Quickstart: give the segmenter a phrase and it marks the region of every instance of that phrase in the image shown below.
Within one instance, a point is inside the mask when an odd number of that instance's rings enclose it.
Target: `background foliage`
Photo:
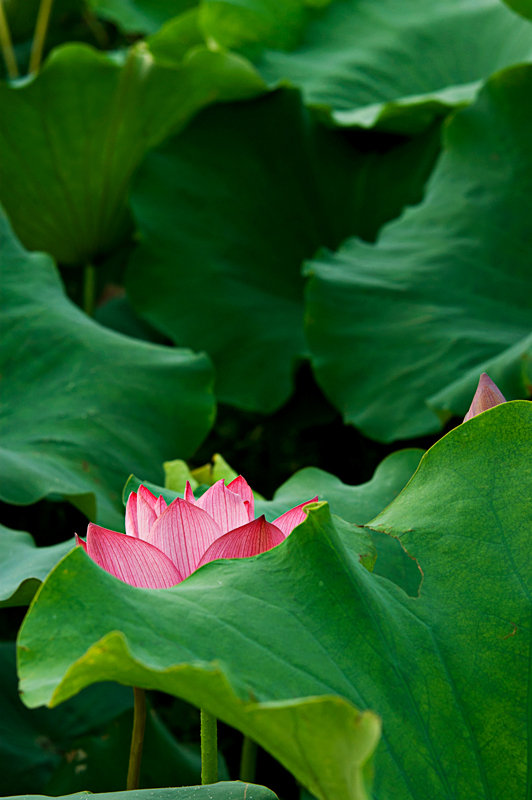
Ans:
[[[525,676],[530,600],[530,415],[532,332],[530,255],[532,7],[526,0],[403,0],[54,0],[40,68],[27,76],[39,1],[4,0],[19,77],[0,59],[0,266],[2,284],[0,520],[0,770],[3,794],[121,790],[131,715],[129,689],[97,680],[141,683],[153,689],[142,787],[198,783],[197,704],[221,715],[221,775],[237,778],[241,730],[261,742],[257,777],[283,800],[384,797],[526,798],[526,743],[530,738]],[[161,487],[171,497],[182,490],[182,477],[218,452],[265,497],[256,504],[270,519],[315,494],[326,501],[282,547],[246,564],[211,565],[168,593],[148,593],[119,585],[71,548],[74,530],[82,535],[88,519],[123,530],[122,489],[141,480]],[[468,407],[480,372],[486,369],[512,403],[452,431]],[[25,704],[67,701],[55,709],[29,709],[17,699],[14,643],[28,603],[54,566],[20,633],[19,662]],[[219,798],[241,798],[243,786],[229,783]],[[273,797],[271,791],[250,785],[247,800]],[[149,649],[156,618],[164,646]],[[214,480],[212,469],[195,474],[199,487]],[[182,797],[203,799],[203,789],[189,789]],[[182,638],[175,642],[174,619],[181,619]]]

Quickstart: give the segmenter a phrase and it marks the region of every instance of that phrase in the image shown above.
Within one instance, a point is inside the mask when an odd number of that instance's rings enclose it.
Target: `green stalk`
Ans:
[[[244,736],[243,739],[240,766],[240,780],[247,783],[253,783],[255,779],[257,752],[257,744],[247,736]]]
[[[218,763],[217,740],[217,720],[215,716],[202,709],[200,713],[201,764],[201,779],[202,785],[214,783],[218,781]]]
[[[41,0],[38,13],[32,46],[29,65],[29,74],[37,72],[40,66],[44,45],[53,3],[53,0]]]
[[[144,737],[146,717],[146,699],[144,690],[134,686],[134,715],[127,781],[127,790],[134,790],[138,789]]]
[[[4,8],[4,0],[0,0],[0,44],[8,75],[10,79],[18,78],[19,73],[17,65],[8,23]]]
[[[95,296],[96,272],[94,266],[87,264],[84,269],[83,301],[83,309],[88,316],[93,316],[95,303]]]

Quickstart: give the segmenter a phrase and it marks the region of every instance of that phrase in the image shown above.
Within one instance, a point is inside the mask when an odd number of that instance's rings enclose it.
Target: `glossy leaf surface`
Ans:
[[[429,183],[424,201],[384,228],[376,245],[368,245],[356,239],[349,240],[334,254],[324,254],[308,265],[307,330],[317,381],[347,420],[382,442],[411,437],[438,430],[442,418],[467,412],[481,372],[487,372],[508,399],[527,396],[532,384],[531,277],[528,250],[522,245],[529,240],[528,196],[532,190],[532,162],[528,140],[532,119],[527,100],[532,90],[532,67],[522,66],[499,74],[489,82],[476,103],[453,118],[445,130],[444,152]]]
[[[52,259],[42,254],[28,254],[16,241],[3,215],[0,219],[1,270],[3,298],[0,361],[3,380],[1,437],[2,441],[1,498],[10,503],[26,505],[51,494],[67,496],[91,518],[111,527],[123,525],[121,494],[123,483],[131,469],[162,479],[161,461],[175,453],[191,453],[208,431],[213,415],[210,367],[206,358],[181,350],[148,344],[106,330],[90,319],[66,298]]]

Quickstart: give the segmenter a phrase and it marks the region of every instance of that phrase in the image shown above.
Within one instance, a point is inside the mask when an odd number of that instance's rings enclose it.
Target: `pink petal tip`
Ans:
[[[217,559],[242,558],[250,557],[267,551],[284,541],[285,535],[276,525],[268,522],[262,516],[257,519],[227,533],[214,541],[204,554],[198,567]]]
[[[492,381],[486,373],[482,373],[479,380],[478,386],[469,409],[463,421],[465,422],[486,410],[503,403],[507,401],[504,396],[500,391],[496,384]]]

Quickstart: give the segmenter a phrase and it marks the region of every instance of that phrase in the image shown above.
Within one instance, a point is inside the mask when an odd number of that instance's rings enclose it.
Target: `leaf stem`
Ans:
[[[87,264],[84,269],[83,300],[83,309],[88,316],[93,316],[95,303],[95,282],[96,272],[94,266]]]
[[[44,45],[52,8],[53,0],[41,0],[37,17],[29,64],[29,74],[37,72],[40,66],[41,62]]]
[[[201,709],[200,716],[201,761],[201,779],[202,785],[214,783],[218,781],[218,764],[217,741],[217,721],[216,717],[203,709]]]
[[[133,790],[138,789],[144,737],[146,717],[146,702],[145,691],[134,686],[134,717],[127,780],[127,790]]]
[[[4,7],[4,0],[0,0],[0,44],[8,75],[10,79],[18,78],[19,73],[11,37],[9,26]]]
[[[239,777],[241,781],[248,783],[253,783],[255,779],[257,752],[257,743],[245,735],[243,739],[240,766],[240,773]]]

